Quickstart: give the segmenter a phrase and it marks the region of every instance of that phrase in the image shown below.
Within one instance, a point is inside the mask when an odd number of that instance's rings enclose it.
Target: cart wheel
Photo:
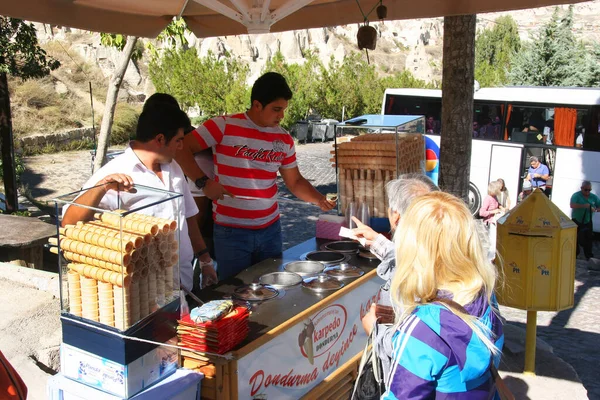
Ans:
[[[470,212],[475,216],[478,215],[479,210],[481,207],[481,195],[479,191],[475,185],[471,182],[469,184],[469,194],[468,192],[469,208]]]

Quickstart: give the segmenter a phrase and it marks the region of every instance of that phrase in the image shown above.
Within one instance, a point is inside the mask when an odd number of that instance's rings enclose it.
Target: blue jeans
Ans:
[[[282,252],[282,244],[281,225],[279,219],[276,222],[265,228],[256,230],[230,227],[214,224],[213,235],[218,277],[221,280],[228,278],[257,263],[266,259],[279,257]]]

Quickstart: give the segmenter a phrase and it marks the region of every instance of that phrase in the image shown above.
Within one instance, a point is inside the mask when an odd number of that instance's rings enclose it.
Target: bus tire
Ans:
[[[469,204],[468,204],[470,212],[473,214],[471,215],[477,216],[480,208],[481,208],[481,195],[479,191],[475,185],[471,182],[469,184],[469,192],[468,194]]]

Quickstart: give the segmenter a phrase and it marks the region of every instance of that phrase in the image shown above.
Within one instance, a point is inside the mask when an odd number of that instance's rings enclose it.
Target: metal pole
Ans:
[[[537,311],[527,311],[526,335],[525,350],[525,356],[524,375],[535,375],[536,344],[537,322]]]

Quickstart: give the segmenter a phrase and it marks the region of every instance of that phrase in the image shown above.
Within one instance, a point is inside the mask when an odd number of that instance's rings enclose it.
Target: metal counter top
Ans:
[[[299,286],[286,289],[279,289],[280,295],[273,299],[262,302],[253,306],[249,321],[250,331],[247,337],[239,346],[240,348],[253,341],[300,313],[336,292],[318,294]],[[203,301],[207,301],[231,296],[236,287],[258,281],[259,277],[269,272],[283,271],[283,265],[289,262],[299,260],[302,255],[311,251],[319,250],[322,245],[332,241],[312,238],[285,251],[281,258],[265,260],[243,271],[236,276],[220,282],[217,286],[204,290],[201,297]],[[349,261],[350,264],[357,266],[367,272],[371,271],[379,264],[379,260],[369,260],[353,255]],[[356,280],[371,279],[364,275]]]

